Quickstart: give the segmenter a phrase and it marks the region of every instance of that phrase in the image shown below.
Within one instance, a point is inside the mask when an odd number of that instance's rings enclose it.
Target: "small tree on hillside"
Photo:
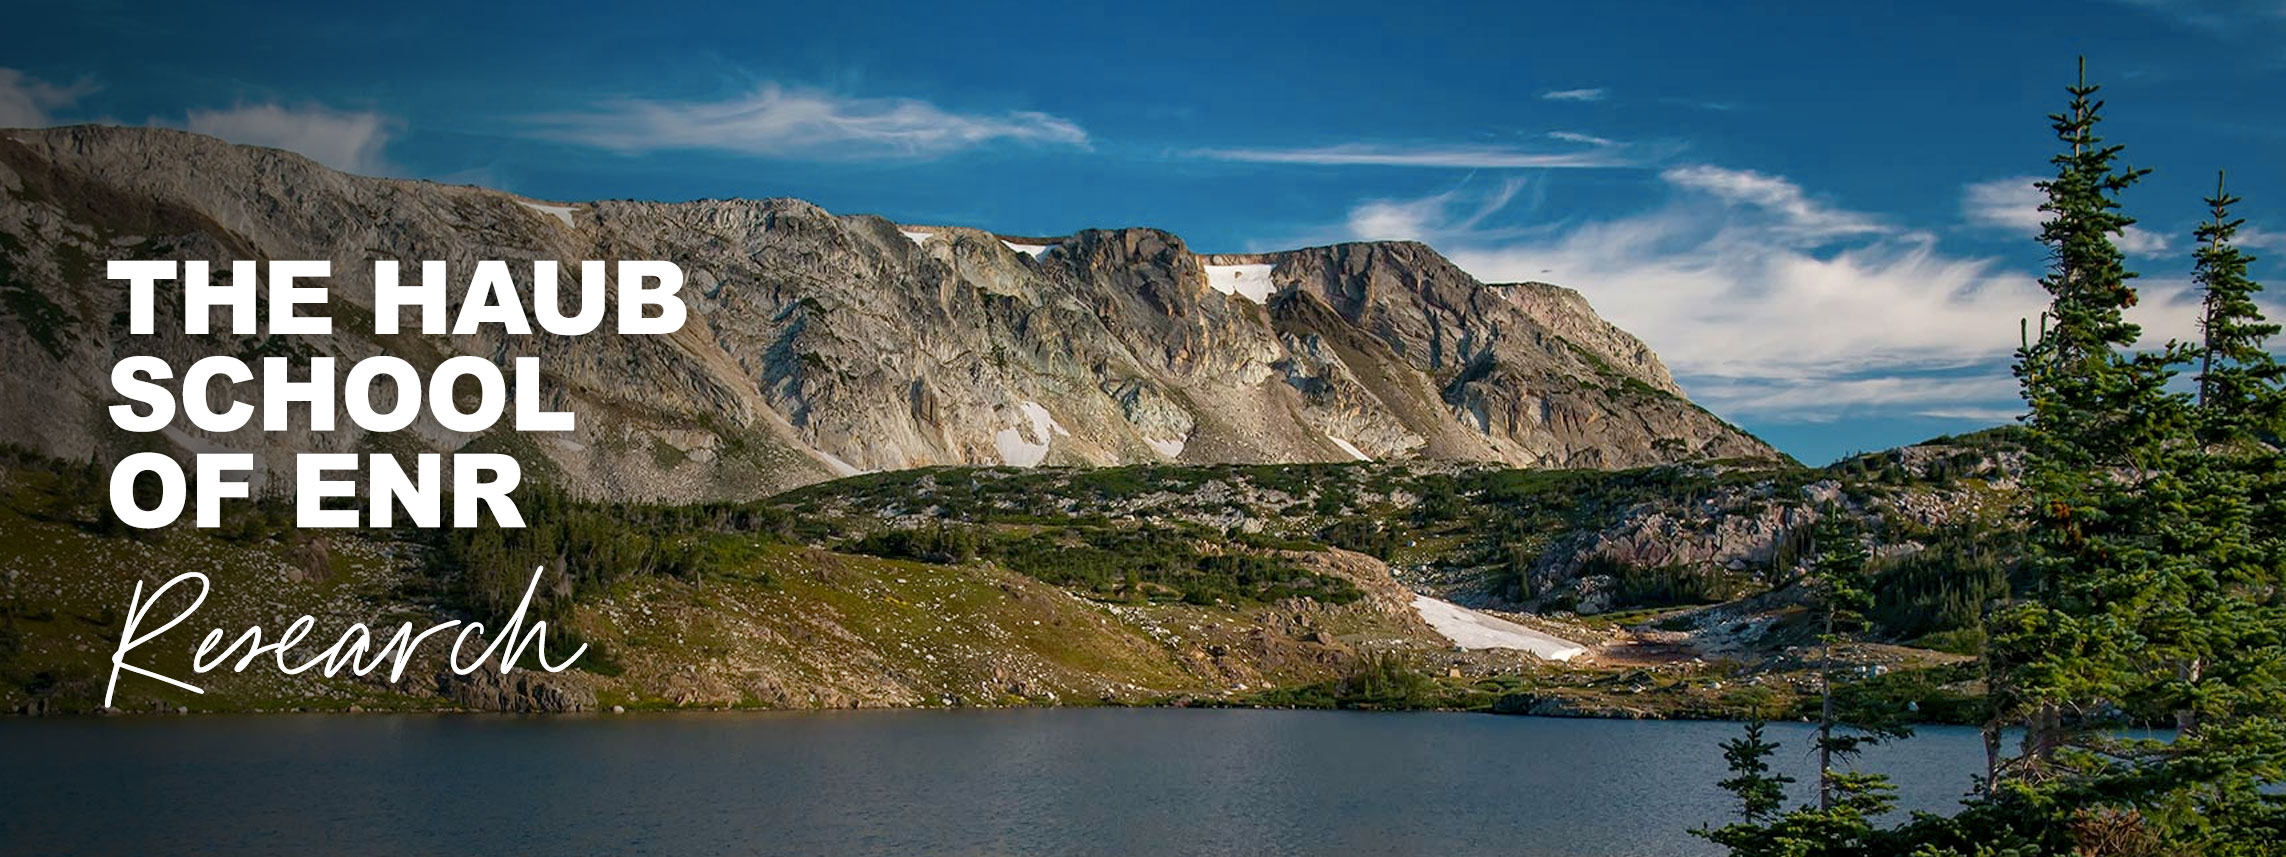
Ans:
[[[1820,708],[1815,746],[1818,756],[1818,809],[1831,811],[1837,802],[1883,783],[1879,778],[1837,770],[1837,763],[1846,764],[1868,747],[1890,738],[1907,736],[1911,732],[1892,712],[1840,710],[1839,692],[1848,682],[1845,667],[1837,663],[1836,649],[1864,629],[1873,602],[1868,571],[1868,555],[1855,522],[1839,505],[1830,505],[1821,513],[1812,533],[1813,562],[1804,583],[1809,602],[1820,624],[1819,644]]]

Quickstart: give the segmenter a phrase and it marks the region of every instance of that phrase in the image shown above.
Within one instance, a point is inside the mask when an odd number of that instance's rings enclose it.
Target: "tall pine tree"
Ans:
[[[2205,199],[2211,218],[2195,229],[2194,280],[2202,292],[2201,341],[2197,379],[2197,401],[2201,442],[2212,445],[2248,440],[2276,445],[2282,408],[2286,401],[2278,392],[2286,369],[2268,350],[2268,339],[2281,331],[2279,324],[2266,322],[2254,297],[2261,287],[2247,275],[2252,258],[2233,243],[2245,220],[2232,216],[2231,207],[2243,201],[2227,192],[2223,174],[2218,172],[2215,194]]]
[[[2133,221],[2119,211],[2117,196],[2144,174],[2116,165],[2121,150],[2096,134],[2102,108],[2082,68],[2067,111],[2050,117],[2065,151],[2054,158],[2057,176],[2043,183],[2050,309],[2020,343],[2016,368],[2027,404],[2023,524],[2031,588],[1987,618],[1988,744],[1993,758],[1984,793],[1950,816],[1922,814],[1895,829],[1876,829],[1867,820],[1886,806],[1884,794],[1828,772],[1829,807],[1772,813],[1760,732],[1726,746],[1735,777],[1724,784],[1748,800],[1742,822],[1702,833],[1738,855],[1802,857],[2029,857],[2158,855],[2275,856],[2286,836],[2286,648],[2286,458],[2280,448],[2285,377],[2267,350],[2276,328],[2261,317],[2225,190],[2208,199],[2211,220],[2198,228],[2195,275],[2205,295],[2201,343],[2136,353],[2140,331],[2125,317],[2138,298],[2115,240]],[[2120,727],[2172,721],[2178,731],[2168,740],[2132,738]],[[2179,366],[2194,366],[2196,394],[2172,393],[2168,383]],[[2002,760],[2000,735],[2020,727],[2025,739],[2020,754]]]
[[[2194,231],[2194,281],[2202,291],[2201,340],[2195,351],[2194,436],[2176,460],[2186,492],[2180,511],[2179,574],[2164,580],[2171,596],[2157,600],[2146,622],[2147,653],[2157,660],[2149,696],[2172,714],[2179,733],[2172,742],[2152,742],[2140,748],[2142,766],[2166,793],[2165,801],[2152,801],[2156,820],[2180,847],[2207,854],[2262,854],[2286,836],[2286,805],[2265,790],[2286,776],[2286,611],[2279,603],[2282,558],[2280,494],[2286,492],[2279,447],[2282,369],[2267,347],[2279,327],[2265,320],[2254,298],[2261,288],[2246,274],[2251,258],[2232,243],[2243,222],[2229,211],[2237,202],[2218,175],[2216,192],[2205,200],[2211,217]]]
[[[2030,409],[2026,515],[2038,591],[1996,616],[1992,658],[1994,724],[2017,723],[2025,729],[2024,751],[2002,770],[1995,800],[1961,817],[2055,848],[2087,849],[2095,840],[2164,842],[2164,853],[2260,854],[2278,826],[2278,802],[2262,790],[2279,779],[2282,731],[2275,715],[2281,683],[2277,611],[2261,603],[2250,472],[2276,468],[2277,451],[2259,440],[2264,385],[2238,369],[2262,378],[2264,329],[2229,234],[2236,227],[2223,194],[2210,201],[2216,219],[2200,230],[2199,279],[2208,287],[2207,344],[2134,352],[2139,332],[2124,316],[2137,298],[2113,238],[2134,222],[2117,211],[2117,196],[2144,173],[2114,166],[2120,150],[2095,134],[2102,106],[2083,78],[2054,127],[2069,150],[2055,158],[2057,178],[2044,183],[2051,268],[2043,282],[2053,298],[2038,339],[2024,342],[2017,368]],[[2171,717],[2181,731],[2172,741],[2129,738],[2118,727]],[[2177,366],[2200,365],[2197,399],[2168,389]]]
[[[2015,368],[2027,403],[2030,564],[2039,577],[2036,595],[1995,616],[1990,669],[1995,716],[1986,728],[2022,725],[2025,749],[2006,773],[2022,781],[2041,781],[2056,772],[2056,751],[2094,735],[2088,714],[2115,704],[2131,676],[2127,656],[2137,643],[2122,614],[2146,593],[2142,583],[2162,562],[2145,504],[2165,474],[2166,444],[2181,431],[2183,407],[2166,388],[2177,353],[2132,353],[2141,330],[2124,316],[2139,300],[2115,238],[2136,221],[2121,212],[2117,196],[2148,172],[2117,166],[2121,145],[2106,144],[2097,132],[2104,104],[2094,98],[2100,88],[2085,82],[2084,63],[2067,111],[2049,117],[2065,150],[2052,159],[2058,174],[2038,185],[2046,196],[2041,241],[2050,248],[2050,271],[2040,282],[2052,297],[2037,338],[2026,338]]]

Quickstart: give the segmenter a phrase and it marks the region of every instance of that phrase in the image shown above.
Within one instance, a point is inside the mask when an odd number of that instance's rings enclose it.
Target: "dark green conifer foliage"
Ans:
[[[2202,292],[2201,333],[2197,393],[2201,441],[2209,445],[2251,440],[2276,444],[2284,397],[2279,396],[2281,381],[2286,379],[2286,367],[2269,352],[2268,339],[2281,331],[2280,325],[2266,321],[2254,297],[2262,288],[2248,276],[2248,267],[2255,259],[2233,243],[2245,220],[2232,216],[2231,207],[2243,201],[2227,192],[2222,174],[2218,172],[2215,194],[2205,199],[2211,218],[2195,229],[2194,280]]]
[[[1766,724],[1761,720],[1748,723],[1741,738],[1725,741],[1722,745],[1726,765],[1732,776],[1720,783],[1721,787],[1733,793],[1741,803],[1740,816],[1748,823],[1764,822],[1776,814],[1784,802],[1784,787],[1795,781],[1792,777],[1771,772],[1768,760],[1780,745],[1765,739]]]
[[[1868,576],[1868,554],[1854,520],[1839,505],[1830,505],[1822,511],[1813,530],[1814,559],[1804,584],[1811,606],[1822,625],[1819,638],[1820,709],[1815,747],[1818,754],[1818,810],[1830,811],[1839,803],[1888,790],[1886,780],[1876,775],[1852,773],[1836,768],[1855,759],[1866,748],[1887,739],[1910,736],[1910,728],[1898,717],[1899,712],[1879,711],[1838,712],[1836,684],[1847,684],[1846,667],[1836,662],[1836,648],[1863,630],[1874,601]]]
[[[2158,779],[2170,798],[2147,812],[2169,840],[2197,854],[2262,854],[2286,827],[2286,811],[2277,795],[2262,792],[2286,772],[2286,614],[2279,603],[2281,499],[2280,411],[2286,374],[2267,349],[2279,326],[2266,322],[2254,298],[2261,288],[2246,273],[2250,257],[2232,243],[2243,222],[2231,215],[2232,197],[2218,172],[2216,192],[2205,200],[2211,218],[2195,229],[2194,280],[2202,290],[2201,341],[2196,349],[2196,400],[2193,437],[2176,457],[2186,496],[2171,524],[2180,541],[2172,546],[2183,559],[2153,613],[2147,637],[2155,664],[2149,695],[2153,707],[2172,712],[2179,734],[2172,743],[2138,746],[2144,768],[2165,772]]]
[[[2053,299],[2036,338],[2027,337],[2018,351],[2016,370],[2027,404],[2030,561],[2039,578],[2037,597],[2012,606],[1994,618],[1990,671],[1995,715],[1987,729],[2019,724],[2024,730],[2024,752],[1990,777],[2036,782],[2055,774],[2059,749],[2100,739],[2099,724],[2079,714],[2116,703],[2133,671],[2126,655],[2138,646],[2128,622],[2154,573],[2168,561],[2153,533],[2150,505],[2167,487],[2167,442],[2182,433],[2186,408],[2166,387],[2180,352],[2130,353],[2141,332],[2124,314],[2138,299],[2115,238],[2136,221],[2122,213],[2116,197],[2148,172],[2117,166],[2122,146],[2106,143],[2097,133],[2103,105],[2086,79],[2069,88],[2070,108],[2049,118],[2065,150],[2051,159],[2058,173],[2038,185],[2046,195],[2041,241],[2050,248],[2051,268],[2041,282]]]
[[[2139,332],[2124,314],[2138,300],[2115,238],[2134,222],[2119,211],[2117,196],[2144,173],[2116,165],[2121,149],[2095,134],[2103,106],[2082,76],[2066,112],[2050,117],[2065,151],[2054,158],[2056,177],[2042,183],[2051,268],[2042,283],[2053,299],[2034,336],[2028,325],[2015,364],[2027,405],[2024,528],[2033,589],[1987,616],[1988,746],[1992,759],[1983,791],[1952,816],[1920,815],[1892,830],[1875,829],[1865,820],[1888,807],[1878,779],[1828,773],[1825,808],[1758,814],[1707,835],[1735,856],[2104,857],[2276,855],[2286,836],[2286,616],[2286,457],[2280,453],[2283,372],[2267,350],[2279,328],[2262,319],[2229,208],[2238,201],[2219,186],[2196,237],[2195,278],[2205,293],[2201,343],[2135,352]],[[1723,784],[1735,792],[1757,781],[1737,758],[1760,740],[1724,745],[1736,776]],[[2173,392],[2168,384],[2180,366],[2196,372],[2195,394]],[[2020,727],[2025,741],[2014,757],[2004,755],[2000,735]],[[2136,738],[2132,728],[2175,726],[2169,739]]]
[[[1767,761],[1778,745],[1764,739],[1762,723],[1750,723],[1744,737],[1723,743],[1725,760],[1733,776],[1720,784],[1741,799],[1740,820],[1724,827],[1697,831],[1701,836],[1729,848],[1735,857],[1795,857],[1867,853],[1882,837],[1873,820],[1894,808],[1893,789],[1884,775],[1843,768],[1868,746],[1888,739],[1909,736],[1911,731],[1893,711],[1846,711],[1839,708],[1836,687],[1846,687],[1848,668],[1836,661],[1836,648],[1863,629],[1873,602],[1867,578],[1869,556],[1852,515],[1836,504],[1821,509],[1810,539],[1811,561],[1800,584],[1820,628],[1818,666],[1821,682],[1821,699],[1813,745],[1819,763],[1815,805],[1779,812],[1785,785],[1794,779],[1771,773]]]

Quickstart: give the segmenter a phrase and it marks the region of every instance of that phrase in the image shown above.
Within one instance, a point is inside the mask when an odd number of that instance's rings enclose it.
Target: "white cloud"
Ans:
[[[294,151],[335,169],[367,174],[383,174],[391,171],[381,156],[396,122],[376,112],[334,110],[317,104],[289,108],[275,103],[239,104],[227,109],[193,109],[180,122],[154,117],[148,120],[148,125],[181,128],[242,144],[267,146]],[[63,122],[57,111],[67,110],[101,87],[86,79],[65,86],[37,79],[14,69],[0,68],[0,127],[43,127]]]
[[[1567,131],[1550,131],[1546,136],[1552,139],[1602,147],[1617,145],[1613,140],[1584,133]]]
[[[1314,148],[1232,148],[1195,150],[1192,154],[1212,159],[1244,162],[1338,166],[1384,166],[1492,169],[1515,168],[1601,168],[1635,166],[1638,162],[1614,146],[1579,152],[1547,153],[1492,146],[1408,147],[1361,144],[1346,144]]]
[[[1608,318],[1643,337],[1681,373],[1740,382],[1804,382],[1893,369],[1920,372],[1966,366],[2010,350],[2016,322],[2043,304],[2031,277],[2008,275],[1986,262],[1946,258],[1924,243],[1885,241],[1824,253],[1796,238],[1791,229],[1752,217],[1717,220],[1673,209],[1615,221],[1585,224],[1549,241],[1454,251],[1455,260],[1477,275],[1494,279],[1549,278],[1583,290]]]
[[[1772,421],[1823,421],[1848,416],[1921,415],[1973,419],[2014,411],[2016,386],[2007,369],[2022,319],[2037,317],[2048,301],[2033,272],[2014,270],[1998,260],[1942,253],[1931,236],[1885,226],[1881,218],[1824,204],[1782,176],[1702,166],[1667,170],[1661,177],[1674,191],[1668,202],[1631,216],[1534,228],[1500,227],[1494,215],[1515,193],[1513,186],[1473,193],[1457,190],[1412,200],[1371,200],[1355,205],[1343,227],[1346,237],[1425,240],[1488,283],[1540,279],[1579,288],[1605,318],[1643,338],[1668,363],[1695,398],[1721,414]],[[2130,316],[2146,327],[2145,345],[2195,333],[2195,307],[2185,281],[2142,280],[2143,302]]]
[[[708,150],[760,156],[829,159],[931,157],[999,141],[1086,147],[1089,135],[1072,121],[1040,112],[1018,111],[995,114],[953,112],[918,99],[853,97],[768,84],[737,97],[715,101],[625,99],[607,103],[595,111],[532,117],[539,136],[633,153],[667,150]]]
[[[2243,248],[2275,252],[2286,253],[2286,233],[2270,231],[2250,226],[2240,227],[2234,238],[2234,243]]]
[[[2002,422],[2011,419],[2022,409],[1993,405],[1961,405],[1965,402],[2013,400],[2018,390],[2015,378],[2006,375],[1938,376],[1893,375],[1861,378],[1769,379],[1705,379],[1693,384],[1691,392],[1698,403],[1726,414],[1796,422],[1825,422],[1840,418],[1847,412],[1870,412]]]
[[[1963,189],[1962,214],[1971,224],[2010,232],[2029,237],[2037,237],[2049,215],[2039,209],[2047,197],[2035,184],[2043,179],[2029,176],[2018,176],[1969,184]],[[2163,255],[2169,251],[2172,241],[2166,236],[2131,224],[2113,242],[2125,254],[2147,258]]]
[[[2040,178],[2028,176],[2019,176],[1969,184],[1963,191],[1962,214],[1971,224],[2036,235],[2041,229],[2047,215],[2039,209],[2046,196],[2035,184]]]
[[[2164,255],[2172,248],[2172,239],[2165,235],[2131,225],[2125,228],[2120,235],[2114,236],[2113,243],[2125,254],[2139,257],[2150,258]]]
[[[1798,186],[1786,179],[1749,170],[1735,170],[1706,165],[1672,168],[1662,173],[1662,179],[1676,186],[1705,192],[1729,203],[1752,205],[1774,214],[1806,235],[1835,236],[1889,231],[1869,216],[1831,208],[1814,201]]]
[[[1592,102],[1605,100],[1608,96],[1608,89],[1598,87],[1548,91],[1542,93],[1540,97],[1545,100],[1585,102]]]
[[[69,85],[60,85],[38,79],[14,69],[0,68],[0,128],[29,128],[44,127],[58,123],[56,112],[70,107],[83,97],[99,89],[91,80],[84,79]]]
[[[1352,209],[1345,225],[1347,237],[1358,240],[1411,240],[1435,235],[1458,233],[1477,234],[1483,221],[1505,207],[1524,186],[1523,180],[1511,179],[1491,194],[1475,199],[1460,189],[1417,199],[1381,199],[1364,201]],[[1456,216],[1453,206],[1471,202],[1475,203],[1470,212]]]
[[[386,174],[392,171],[381,155],[397,123],[382,114],[369,111],[341,111],[314,104],[291,108],[275,103],[240,104],[227,109],[195,109],[188,112],[183,128],[241,144],[272,147],[292,151],[337,170],[368,175]]]

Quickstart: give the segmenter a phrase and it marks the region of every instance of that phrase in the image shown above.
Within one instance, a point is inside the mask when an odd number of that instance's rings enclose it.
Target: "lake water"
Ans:
[[[1717,742],[1740,733],[1738,724],[1553,719],[1432,713],[1070,709],[1005,711],[539,717],[379,715],[0,720],[0,852],[31,854],[187,853],[371,855],[441,854],[1134,855],[1702,855],[1716,852],[1685,831],[1730,812]],[[1864,765],[1896,777],[1902,808],[1950,808],[1983,762],[1974,730],[1945,727],[1867,755]],[[1809,779],[1808,728],[1775,724],[1781,770]]]

